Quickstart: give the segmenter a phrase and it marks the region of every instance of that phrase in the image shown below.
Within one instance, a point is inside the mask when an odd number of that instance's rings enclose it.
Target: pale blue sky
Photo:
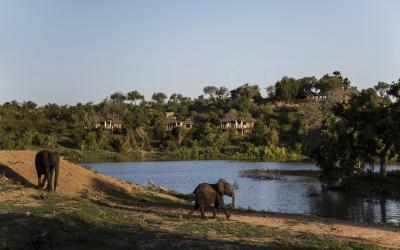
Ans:
[[[266,1],[227,1],[193,1],[145,0],[141,1],[25,0],[0,0],[0,103],[12,100],[32,100],[40,104],[55,102],[59,104],[72,104],[91,101],[98,102],[115,91],[139,90],[149,99],[153,92],[162,91],[169,95],[174,92],[193,97],[198,96],[206,85],[223,85],[231,89],[247,82],[258,84],[262,88],[272,84],[285,75],[297,77],[312,75],[319,76],[338,70],[351,79],[354,85],[363,88],[375,85],[380,80],[391,82],[400,78],[400,1],[369,1],[365,0],[321,1]]]

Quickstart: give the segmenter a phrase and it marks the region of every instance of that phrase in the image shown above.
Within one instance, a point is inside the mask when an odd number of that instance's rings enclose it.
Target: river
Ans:
[[[278,180],[258,180],[240,176],[240,170],[257,168],[268,169],[309,170],[317,170],[315,164],[309,163],[282,163],[260,162],[224,161],[166,161],[144,162],[102,163],[90,163],[84,164],[95,170],[104,174],[146,186],[149,179],[157,184],[184,193],[192,192],[198,184],[204,182],[213,183],[217,182],[219,178],[223,178],[238,187],[236,198],[237,207],[248,208],[273,212],[310,215],[373,223],[385,223],[400,224],[400,200],[355,197],[348,194],[322,190],[318,179],[309,177],[286,176]],[[226,204],[232,203],[230,199],[226,196]],[[390,165],[389,169],[395,167]]]

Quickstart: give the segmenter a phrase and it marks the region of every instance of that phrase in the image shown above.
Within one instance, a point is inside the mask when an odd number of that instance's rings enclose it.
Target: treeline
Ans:
[[[54,104],[39,106],[30,101],[21,103],[15,101],[5,103],[0,106],[0,149],[50,148],[64,148],[84,150],[104,150],[123,153],[138,157],[148,152],[160,152],[180,159],[233,157],[238,158],[252,158],[281,161],[288,160],[297,160],[314,157],[324,169],[331,169],[326,162],[332,162],[335,168],[347,168],[343,162],[350,165],[356,162],[370,162],[375,156],[371,153],[361,155],[361,147],[351,147],[351,157],[345,158],[352,160],[353,155],[357,155],[355,162],[344,161],[341,154],[347,154],[347,149],[339,152],[330,152],[328,146],[335,137],[328,137],[329,131],[340,131],[335,128],[338,119],[349,126],[339,112],[338,106],[353,102],[354,98],[361,98],[366,91],[389,103],[388,107],[395,104],[388,95],[395,84],[379,84],[380,87],[359,92],[338,71],[319,78],[305,77],[299,79],[284,77],[274,85],[267,88],[267,96],[262,96],[258,85],[245,84],[229,91],[226,87],[207,86],[197,98],[186,97],[178,93],[172,94],[169,98],[162,92],[154,93],[151,100],[146,100],[141,93],[135,90],[128,93],[115,92],[98,104],[91,103],[61,106]],[[240,117],[251,117],[256,121],[251,132],[243,135],[232,129],[222,132],[218,128],[220,119],[227,113],[233,113]],[[165,112],[173,112],[179,122],[189,118],[195,123],[192,129],[186,129],[179,126],[167,132],[166,126],[168,119]],[[122,129],[109,129],[97,125],[106,120],[117,120],[122,121]],[[390,157],[397,152],[391,147],[385,157]],[[338,140],[331,148],[344,142]],[[326,157],[338,156],[332,161]],[[364,126],[357,120],[358,128]],[[371,121],[366,119],[365,126]]]
[[[312,156],[317,160],[326,177],[331,178],[362,174],[366,168],[372,174],[374,170],[374,165],[377,160],[379,163],[379,172],[381,176],[386,176],[386,165],[388,160],[398,160],[398,156],[400,151],[400,78],[397,83],[388,84],[380,81],[375,87],[366,89],[356,93],[335,104],[332,109],[332,112],[326,116],[321,127],[321,137],[320,142],[315,149]]]

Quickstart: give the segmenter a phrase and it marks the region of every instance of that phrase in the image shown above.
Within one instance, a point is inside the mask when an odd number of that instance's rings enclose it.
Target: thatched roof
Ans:
[[[224,114],[226,115],[222,118],[220,120],[221,123],[232,122],[238,121],[251,122],[255,122],[255,119],[253,118],[249,115],[245,117],[240,117],[236,114],[232,113],[227,113],[229,114]]]
[[[183,122],[183,124],[186,124],[184,125],[189,124],[193,125],[194,123],[190,118],[186,118]]]
[[[102,123],[111,121],[112,123],[117,124],[123,124],[123,121],[117,118],[115,119],[107,118],[107,119],[99,115],[97,115],[94,117],[94,121],[97,123]]]
[[[123,121],[119,119],[115,119],[111,121],[115,124],[122,124],[123,122]]]
[[[94,118],[95,123],[103,123],[106,119],[103,117],[98,115],[97,114]]]
[[[177,118],[175,117],[169,117],[165,120],[166,124],[173,124],[177,123]]]

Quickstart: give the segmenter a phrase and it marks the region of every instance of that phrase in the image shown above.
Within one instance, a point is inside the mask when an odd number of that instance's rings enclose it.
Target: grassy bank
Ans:
[[[230,160],[253,161],[285,162],[310,162],[309,158],[302,156],[291,157],[277,158],[259,157],[241,154],[227,154],[223,153],[213,154],[209,154],[205,152],[195,155],[188,154],[177,151],[163,151],[159,150],[145,151],[133,153],[124,153],[102,150],[83,150],[63,148],[55,149],[63,154],[65,158],[76,163],[112,162],[141,161],[154,161],[177,160]]]
[[[270,169],[272,170],[266,169],[247,169],[245,170],[241,170],[240,173],[241,176],[246,177],[257,179],[262,179],[266,180],[271,179],[279,179],[283,176],[289,175],[290,176],[295,176],[312,177],[317,178],[321,175],[321,171],[307,170],[282,170]]]
[[[380,249],[376,245],[369,243],[362,243],[355,240],[318,235],[310,232],[296,232],[291,230],[289,224],[285,227],[268,227],[240,221],[229,221],[221,219],[203,221],[198,216],[191,218],[186,217],[187,210],[180,210],[190,206],[155,196],[144,192],[127,195],[119,192],[110,192],[103,195],[85,192],[74,198],[69,198],[54,194],[40,192],[32,197],[31,204],[27,204],[21,196],[15,200],[0,203],[0,249],[32,249],[35,244],[41,249],[105,249],[109,248],[118,249],[221,249],[225,248],[236,249]],[[1,190],[19,190],[24,188],[19,185],[11,183],[3,179],[0,183]],[[299,220],[295,223],[305,223]]]

